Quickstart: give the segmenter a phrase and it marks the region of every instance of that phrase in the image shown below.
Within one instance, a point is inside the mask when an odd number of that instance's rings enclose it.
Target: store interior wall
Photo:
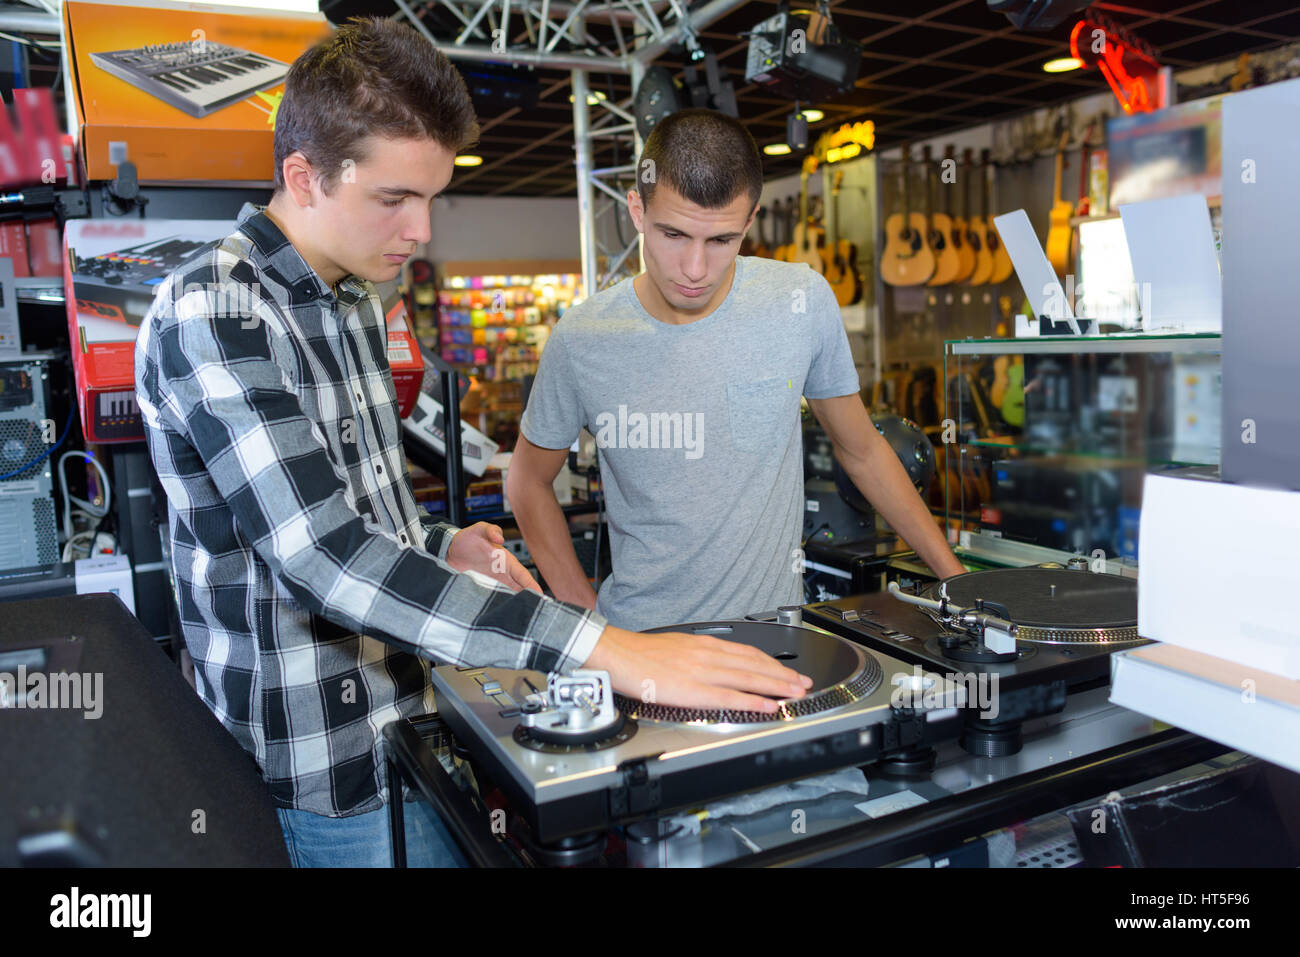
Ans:
[[[510,197],[442,195],[435,199],[431,216],[433,235],[421,254],[436,264],[449,260],[577,259],[579,255],[579,223],[577,200],[570,197]]]

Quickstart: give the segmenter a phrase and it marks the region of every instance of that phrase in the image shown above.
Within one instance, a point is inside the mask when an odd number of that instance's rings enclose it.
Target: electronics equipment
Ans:
[[[0,528],[6,531],[0,538],[0,571],[51,565],[59,560],[53,489],[52,463],[48,454],[57,442],[58,432],[56,425],[48,416],[48,358],[24,358],[0,364]]]
[[[749,35],[745,75],[746,83],[756,83],[779,95],[790,99],[817,102],[852,88],[857,78],[861,57],[860,45],[842,38],[822,6],[818,12],[804,10],[788,11],[783,4],[779,12],[755,26]]]
[[[872,537],[875,533],[875,516],[872,508],[860,509],[846,502],[837,483],[823,479],[811,479],[804,482],[804,515],[803,536],[806,543],[840,543],[855,542]]]
[[[787,129],[786,142],[792,150],[798,151],[808,149],[808,121],[801,111],[797,111],[787,116]]]
[[[681,107],[680,84],[666,67],[652,66],[646,70],[634,96],[633,109],[639,134],[644,140],[662,119],[678,111]]]
[[[734,84],[730,79],[722,79],[725,75],[718,67],[716,55],[713,51],[706,51],[698,48],[692,52],[692,59],[684,68],[685,84],[690,93],[693,107],[712,109],[733,117],[739,116],[735,95]],[[704,64],[704,78],[698,81],[695,65],[696,59],[702,59]]]
[[[535,108],[539,97],[539,83],[536,72],[531,69],[500,64],[491,64],[471,62],[457,62],[456,67],[464,79],[476,112],[481,116],[493,116],[510,109],[531,110]]]
[[[271,797],[254,764],[116,597],[99,594],[7,602],[0,623],[0,671],[10,696],[0,724],[0,752],[5,755],[7,773],[0,777],[0,865],[205,866],[288,866],[288,859]]]
[[[93,312],[98,316],[138,326],[150,307],[157,287],[169,274],[211,244],[211,240],[180,236],[168,237],[84,258],[72,256],[73,274],[79,307]]]
[[[445,413],[441,403],[425,392],[421,391],[408,418],[403,420],[404,448],[414,463],[434,474],[445,474]],[[489,461],[498,450],[499,445],[461,419],[461,439],[462,461],[465,470],[480,478],[485,473]]]
[[[64,234],[63,269],[68,330],[77,389],[78,414],[87,442],[137,441],[143,439],[143,422],[135,400],[134,353],[139,324],[151,306],[157,286],[167,274],[197,254],[205,245],[233,233],[235,222],[218,220],[89,219],[68,221]],[[246,304],[234,290],[227,306],[233,311]]]
[[[989,11],[1004,14],[1017,29],[1032,31],[1049,31],[1065,20],[1088,7],[1093,0],[987,0]]]
[[[134,49],[90,53],[91,61],[105,71],[196,118],[200,118],[244,99],[256,91],[267,89],[281,82],[288,71],[288,64],[257,53],[205,40],[147,45]]]
[[[1116,469],[1099,468],[1085,460],[1073,460],[1067,457],[1041,457],[1032,459],[1005,459],[993,462],[990,468],[990,497],[980,511],[981,525],[1016,540],[1063,550],[1088,554],[1098,547],[1110,555],[1118,555],[1119,516],[1122,507],[1121,476]]]
[[[804,558],[804,580],[806,601],[824,602],[853,595],[880,591],[887,570],[896,557],[909,554],[892,534],[853,541],[836,539],[823,541],[817,537],[806,540],[803,546]]]
[[[1068,692],[1107,683],[1110,672],[1110,652],[1143,642],[1137,631],[1137,580],[1089,571],[1087,559],[1074,558],[1066,568],[1054,563],[1025,568],[983,570],[954,576],[924,588],[919,595],[908,595],[891,582],[889,593],[856,596],[809,605],[803,612],[807,620],[870,648],[937,671],[947,671],[955,681],[968,683],[963,745],[971,753],[992,757],[1017,753],[1022,745],[1021,725],[1027,719],[1061,711]]]
[[[805,485],[804,536],[807,541],[823,544],[853,542],[875,537],[874,509],[854,484],[838,461],[834,459],[831,443],[822,430],[807,422],[803,430]],[[914,422],[892,413],[877,413],[870,417],[876,429],[889,443],[918,490],[928,488],[936,468],[935,453],[931,442]]]
[[[726,795],[887,757],[903,757],[925,746],[962,700],[960,690],[939,676],[925,674],[898,660],[799,624],[799,609],[785,610],[789,622],[717,621],[656,629],[711,635],[756,646],[814,679],[805,698],[784,701],[776,714],[671,707],[655,703],[651,687],[637,700],[612,692],[604,673],[578,672],[562,677],[498,668],[437,667],[431,672],[441,715],[460,743],[505,792],[533,842],[571,855],[580,853],[586,841],[599,854],[608,827],[654,813],[703,803]],[[900,704],[899,688],[915,689],[909,705]]]

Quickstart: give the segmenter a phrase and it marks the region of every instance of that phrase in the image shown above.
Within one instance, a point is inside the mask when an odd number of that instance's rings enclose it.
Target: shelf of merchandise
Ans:
[[[581,276],[577,260],[516,260],[492,262],[446,262],[440,266],[436,294],[437,310],[416,296],[416,332],[422,343],[460,371],[470,376],[474,384],[463,406],[464,417],[508,449],[513,442],[523,407],[522,382],[537,371],[540,353],[551,328],[568,307],[582,299]]]
[[[1135,561],[1139,536],[1142,480],[1147,473],[1179,469],[1215,469],[1219,461],[1219,375],[1222,340],[1218,333],[1157,332],[1083,336],[1042,336],[946,340],[942,390],[946,423],[957,430],[935,446],[944,485],[944,524],[951,542],[971,554],[1012,564],[1059,559],[1059,554],[1103,555],[1107,563]]]

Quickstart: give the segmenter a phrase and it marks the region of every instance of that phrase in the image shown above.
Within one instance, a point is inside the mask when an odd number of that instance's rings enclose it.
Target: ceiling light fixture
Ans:
[[[1042,71],[1050,73],[1062,73],[1080,69],[1083,65],[1082,61],[1075,57],[1063,57],[1050,60],[1046,62],[1042,65]]]

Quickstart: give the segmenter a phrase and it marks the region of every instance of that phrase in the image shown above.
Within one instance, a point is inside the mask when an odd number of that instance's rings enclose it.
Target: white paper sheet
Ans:
[[[1300,620],[1294,609],[1300,579],[1294,555],[1295,542],[1300,539],[1300,493],[1148,474],[1145,480],[1140,524],[1138,625],[1139,635],[1271,672],[1292,679],[1300,679]]]
[[[1219,332],[1222,328],[1222,288],[1219,263],[1207,204],[1204,195],[1188,194],[1119,207],[1142,308],[1144,331],[1171,329],[1187,332]]]

